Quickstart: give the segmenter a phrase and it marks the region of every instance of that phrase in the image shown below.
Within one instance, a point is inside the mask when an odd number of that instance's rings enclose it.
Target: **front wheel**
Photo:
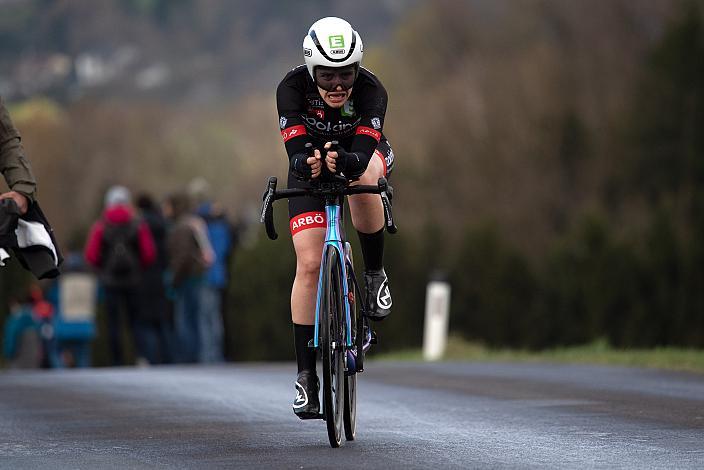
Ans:
[[[323,406],[330,445],[335,448],[340,446],[343,423],[343,416],[345,392],[345,373],[344,369],[345,349],[342,324],[345,316],[342,282],[342,272],[339,254],[334,247],[328,245],[326,255],[322,283],[322,301],[320,311],[320,326],[323,374]]]

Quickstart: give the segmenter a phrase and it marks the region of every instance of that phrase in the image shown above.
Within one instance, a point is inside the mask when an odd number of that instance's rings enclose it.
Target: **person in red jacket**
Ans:
[[[113,186],[107,192],[105,198],[105,209],[100,219],[94,223],[89,235],[84,253],[86,261],[97,270],[104,292],[105,305],[108,317],[108,325],[113,365],[120,365],[124,363],[121,335],[121,312],[125,312],[132,331],[138,356],[138,362],[147,361],[153,356],[152,346],[147,333],[148,327],[140,310],[141,303],[139,298],[140,286],[145,268],[155,262],[156,250],[152,235],[147,224],[136,215],[131,203],[130,191],[122,186]]]

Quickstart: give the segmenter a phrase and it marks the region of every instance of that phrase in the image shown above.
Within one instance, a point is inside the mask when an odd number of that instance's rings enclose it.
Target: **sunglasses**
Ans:
[[[318,66],[314,71],[315,81],[316,85],[328,92],[335,91],[340,86],[344,92],[351,89],[357,76],[358,67],[354,65],[342,68],[330,68]]]

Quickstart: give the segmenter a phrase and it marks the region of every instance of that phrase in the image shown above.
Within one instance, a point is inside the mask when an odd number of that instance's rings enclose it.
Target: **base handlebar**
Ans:
[[[278,199],[309,196],[326,198],[335,195],[380,194],[384,211],[385,225],[388,232],[393,234],[398,231],[393,219],[391,200],[393,195],[393,189],[384,177],[379,178],[377,185],[366,185],[346,186],[349,182],[341,178],[327,182],[318,180],[312,188],[298,188],[277,190],[277,178],[273,176],[268,179],[267,187],[263,195],[263,203],[259,222],[265,224],[267,236],[272,240],[276,240],[278,235],[275,229],[273,218],[273,203]]]

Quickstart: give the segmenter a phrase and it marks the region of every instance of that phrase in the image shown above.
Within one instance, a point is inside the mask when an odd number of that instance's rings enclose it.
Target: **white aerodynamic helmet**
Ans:
[[[315,79],[314,70],[315,66],[342,67],[353,64],[361,64],[363,53],[363,44],[360,36],[347,21],[336,17],[325,17],[315,22],[310,28],[303,42],[304,59],[311,78]]]

